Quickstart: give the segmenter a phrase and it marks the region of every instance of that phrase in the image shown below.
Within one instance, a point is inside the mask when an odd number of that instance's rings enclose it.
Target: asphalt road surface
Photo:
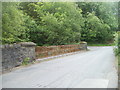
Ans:
[[[113,47],[109,46],[104,46],[106,47],[89,47],[90,51],[82,52],[75,54],[63,57],[58,58],[40,63],[32,65],[28,67],[21,68],[17,70],[13,71],[9,73],[3,74],[2,79],[2,87],[5,88],[116,88],[118,84],[117,85],[118,81],[117,70],[115,67],[115,57],[113,51]]]

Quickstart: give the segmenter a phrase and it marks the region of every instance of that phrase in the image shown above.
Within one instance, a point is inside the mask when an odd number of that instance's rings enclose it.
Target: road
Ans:
[[[104,46],[106,47],[89,47],[90,51],[82,52],[64,57],[57,58],[53,60],[47,61],[29,66],[30,67],[21,68],[17,70],[13,71],[9,73],[3,74],[2,79],[3,79],[2,86],[4,88],[116,88],[117,86],[118,80],[117,71],[115,67],[115,57],[113,51],[113,47],[109,46]]]

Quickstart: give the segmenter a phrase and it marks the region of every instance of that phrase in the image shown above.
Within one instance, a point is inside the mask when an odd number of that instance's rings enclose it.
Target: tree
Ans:
[[[3,26],[3,33],[2,31],[3,36],[2,41],[3,39],[3,43],[11,43],[23,41],[31,41],[36,43],[39,45],[57,45],[75,43],[80,41],[81,40],[94,43],[95,42],[99,43],[108,42],[112,41],[113,35],[116,30],[118,30],[117,25],[118,27],[117,18],[118,14],[116,4],[117,6],[117,3],[111,2],[110,3],[104,2],[76,2],[23,2],[19,3],[11,2],[4,2],[3,5],[3,14],[2,12],[3,18],[2,22]]]
[[[39,2],[35,3],[27,3],[27,8],[25,5],[25,7],[23,6],[23,10],[32,18],[33,18],[37,26],[37,28],[34,32],[31,30],[29,31],[33,34],[31,35],[30,33],[30,37],[31,41],[33,41],[39,44],[40,45],[46,44],[46,43],[51,45],[53,44],[57,45],[58,44],[65,44],[74,42],[78,42],[80,40],[80,36],[81,26],[83,26],[84,22],[84,18],[83,20],[81,12],[83,11],[81,9],[77,7],[75,3],[69,3],[71,2],[66,3],[60,2]],[[34,14],[31,13],[35,12],[34,13]],[[35,35],[35,36],[33,35],[34,33]],[[20,4],[22,5],[24,4]],[[36,37],[37,35],[37,39]],[[30,11],[27,11],[28,10]]]
[[[23,11],[18,10],[18,7],[19,3],[9,2],[3,2],[2,5],[2,10],[3,8],[2,13],[2,40],[3,44],[6,43],[12,43],[17,42],[24,41],[26,40],[25,27],[23,26],[24,24],[24,16],[22,12]]]
[[[85,24],[85,25],[82,30],[81,37],[82,35],[81,39],[87,41],[91,42],[95,41],[99,43],[111,41],[113,38],[114,31],[118,29],[117,16],[118,16],[117,13],[117,3],[109,2],[86,2],[80,3],[82,2],[77,2],[79,8],[81,8],[83,12],[82,13],[85,19],[86,19]],[[90,13],[94,13],[94,15],[91,15],[90,17]],[[98,20],[99,18],[99,22],[96,22],[96,20]]]

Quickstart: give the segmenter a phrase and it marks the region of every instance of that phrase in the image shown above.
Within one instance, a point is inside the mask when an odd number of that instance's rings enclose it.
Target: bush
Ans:
[[[117,43],[118,49],[118,55],[120,55],[120,32],[118,32],[118,45]]]
[[[115,42],[116,46],[114,50],[115,52],[116,57],[117,56],[120,55],[120,32],[117,32],[115,35]]]

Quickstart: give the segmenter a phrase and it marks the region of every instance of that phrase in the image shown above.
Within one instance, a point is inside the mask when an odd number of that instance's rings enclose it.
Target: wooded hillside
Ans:
[[[115,31],[119,30],[118,29],[118,3],[112,2],[84,2],[23,2],[19,3],[11,2],[3,2],[2,5],[2,10],[3,8],[2,15],[2,38],[3,44],[10,43],[20,42],[23,41],[31,41],[35,43],[37,43],[37,45],[61,45],[66,44],[77,43],[81,41],[86,41],[92,43],[107,43],[113,41],[114,37],[113,38]]]

